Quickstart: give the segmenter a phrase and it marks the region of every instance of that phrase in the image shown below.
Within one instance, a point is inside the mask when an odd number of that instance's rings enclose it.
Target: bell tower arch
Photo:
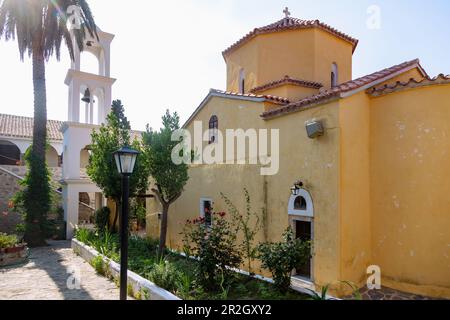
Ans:
[[[83,123],[97,125],[104,123],[112,102],[112,85],[115,83],[116,79],[111,78],[111,43],[114,39],[114,35],[101,31],[97,26],[98,32],[98,39],[89,35],[86,38],[84,44],[84,51],[94,55],[98,62],[98,69],[96,73],[85,72],[81,70],[81,63],[82,55],[77,45],[74,45],[74,59],[68,72],[64,83],[69,87],[68,118],[68,122]],[[73,37],[71,41],[76,41]]]

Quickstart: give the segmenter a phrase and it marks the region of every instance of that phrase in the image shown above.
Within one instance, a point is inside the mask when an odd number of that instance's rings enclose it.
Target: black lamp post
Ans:
[[[127,280],[128,258],[128,226],[129,204],[129,179],[134,170],[135,163],[139,152],[128,147],[124,147],[114,153],[114,157],[116,162],[117,168],[122,177],[122,208],[120,232],[121,245],[120,278],[120,300],[127,300]]]

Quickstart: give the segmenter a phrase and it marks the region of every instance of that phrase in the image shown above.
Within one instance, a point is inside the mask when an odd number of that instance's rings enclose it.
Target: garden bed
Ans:
[[[0,234],[0,267],[5,267],[19,264],[23,263],[27,260],[28,256],[28,249],[25,244],[19,243],[16,236],[12,235]]]
[[[94,249],[73,238],[72,243],[72,248],[76,254],[77,254],[95,267],[97,272],[109,277],[117,283],[119,282],[120,270],[120,265],[108,258],[102,255]],[[133,272],[128,271],[128,294],[139,300],[181,300],[171,293],[157,286],[153,283],[141,277]]]
[[[135,275],[144,281],[154,284],[185,300],[304,300],[310,297],[292,290],[283,294],[277,291],[272,284],[243,274],[235,273],[231,284],[218,290],[206,290],[197,284],[195,280],[195,272],[198,262],[194,259],[188,258],[173,252],[167,252],[163,259],[157,259],[157,242],[136,237],[130,237],[129,244],[129,266],[130,274]],[[111,263],[111,269],[118,272],[119,252],[119,243],[117,235],[99,234],[86,230],[80,230],[77,234],[78,240],[73,240],[76,245],[92,252],[85,259],[93,259],[94,248],[105,256]],[[140,286],[135,286],[133,279],[130,279],[134,287],[130,289],[136,293]]]

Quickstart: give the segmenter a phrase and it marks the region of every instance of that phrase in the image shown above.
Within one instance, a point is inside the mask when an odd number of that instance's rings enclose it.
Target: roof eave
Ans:
[[[325,99],[314,102],[307,104],[294,107],[292,111],[279,112],[271,114],[269,112],[266,116],[263,112],[263,114],[259,116],[265,121],[274,119],[282,117],[286,115],[306,110],[323,105],[336,101],[340,100],[342,98],[340,94],[338,94],[329,97]]]

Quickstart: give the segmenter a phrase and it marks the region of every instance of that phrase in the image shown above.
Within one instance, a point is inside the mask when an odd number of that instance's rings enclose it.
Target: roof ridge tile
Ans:
[[[348,42],[352,43],[354,52],[359,41],[356,39],[334,28],[329,25],[324,23],[317,19],[315,20],[304,20],[292,17],[285,17],[285,18],[265,26],[257,28],[255,28],[239,40],[224,50],[222,54],[225,56],[228,53],[239,47],[245,43],[258,35],[267,33],[284,31],[287,30],[307,28],[317,27],[322,29]]]
[[[256,87],[250,90],[251,93],[257,93],[257,92],[266,90],[286,84],[290,84],[307,87],[317,89],[323,88],[323,84],[316,82],[312,81],[293,78],[287,75],[285,75],[282,79],[276,80],[270,82]]]
[[[426,77],[420,81],[413,78],[411,78],[407,81],[398,81],[393,84],[387,84],[367,90],[367,93],[373,96],[379,96],[388,94],[396,92],[403,90],[432,85],[446,84],[450,84],[450,75],[445,75],[441,73],[435,77],[431,78],[432,77]]]

